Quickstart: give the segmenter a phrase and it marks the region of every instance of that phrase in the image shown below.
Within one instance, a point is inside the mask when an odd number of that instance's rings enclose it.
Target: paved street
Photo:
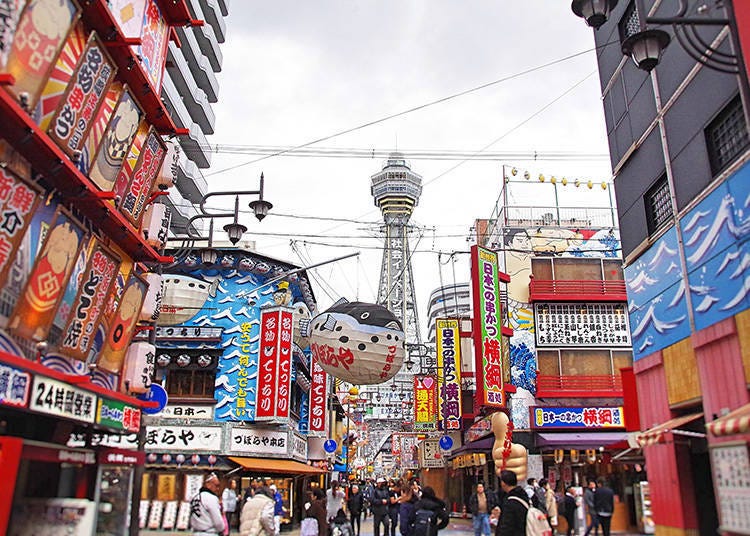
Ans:
[[[448,527],[444,530],[440,531],[439,536],[465,536],[472,533],[472,527],[471,520],[456,518],[452,518]],[[162,536],[178,534],[190,534],[190,531],[149,531],[145,530],[140,533],[143,536]],[[370,517],[362,524],[362,528],[360,536],[372,536],[372,518]],[[289,531],[282,531],[281,536],[299,536],[299,527]],[[637,536],[633,533],[612,533],[621,536]],[[233,531],[232,535],[238,534],[238,531]]]

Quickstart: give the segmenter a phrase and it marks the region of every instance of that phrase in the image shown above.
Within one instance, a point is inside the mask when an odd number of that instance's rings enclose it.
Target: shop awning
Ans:
[[[234,457],[230,456],[229,460],[250,471],[270,473],[305,474],[324,474],[328,471],[291,460],[267,458],[247,457]]]
[[[464,453],[487,452],[491,451],[495,441],[495,435],[470,442],[451,452],[451,456],[458,455]]]
[[[644,432],[636,436],[639,446],[643,447],[665,442],[665,434],[671,432],[681,433],[679,428],[688,424],[702,417],[704,413],[696,413],[671,419]],[[685,435],[695,435],[695,433],[691,432]]]
[[[711,422],[706,424],[707,430],[715,436],[722,436],[746,433],[750,430],[750,404],[746,404],[719,418]]]
[[[591,448],[606,447],[623,440],[627,438],[627,434],[624,432],[568,432],[564,433],[539,433],[536,440],[537,446],[555,446],[571,448]]]

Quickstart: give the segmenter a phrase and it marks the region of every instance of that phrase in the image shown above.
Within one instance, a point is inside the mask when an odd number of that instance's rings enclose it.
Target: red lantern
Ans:
[[[217,460],[216,456],[214,455],[209,455],[208,458],[208,462],[211,467],[213,467],[215,464]]]
[[[171,462],[172,458],[173,457],[169,454],[164,454],[163,453],[162,458],[163,463],[167,464]]]
[[[156,462],[158,458],[157,454],[153,453],[149,453],[147,457],[147,461],[150,463],[154,463]]]
[[[198,465],[200,461],[200,456],[197,454],[195,454],[191,456],[191,461],[194,467]]]

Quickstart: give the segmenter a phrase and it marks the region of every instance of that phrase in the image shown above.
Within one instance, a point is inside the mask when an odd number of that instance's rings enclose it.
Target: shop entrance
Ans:
[[[690,458],[692,467],[695,498],[697,507],[696,511],[698,519],[698,524],[699,534],[717,534],[719,522],[716,506],[713,482],[710,465],[709,452],[707,450],[699,452],[691,452]]]

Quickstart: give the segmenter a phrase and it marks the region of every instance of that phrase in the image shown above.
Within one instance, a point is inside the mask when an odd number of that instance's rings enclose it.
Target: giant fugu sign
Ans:
[[[405,339],[401,324],[394,314],[381,305],[358,302],[353,302],[335,305],[311,320],[310,347],[313,355],[326,372],[344,381],[357,385],[379,384],[391,379],[402,367],[405,351]]]

